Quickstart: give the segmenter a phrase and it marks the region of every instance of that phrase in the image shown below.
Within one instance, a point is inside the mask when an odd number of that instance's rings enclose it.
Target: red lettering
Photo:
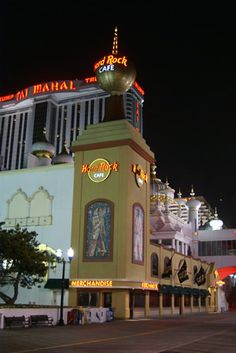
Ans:
[[[74,83],[71,79],[71,81],[69,81],[69,89],[74,90],[76,90],[76,86],[75,88]]]
[[[68,90],[68,87],[66,81],[63,81],[60,86],[60,90],[64,90],[62,89]]]
[[[27,98],[28,94],[28,89],[29,88],[25,89],[16,93],[16,99],[17,101]]]
[[[52,82],[51,85],[51,90],[54,91],[58,91],[59,87],[58,82],[56,81],[54,82]]]
[[[42,89],[42,84],[36,84],[38,85],[34,85],[33,88],[33,94],[36,94],[41,93]]]
[[[0,97],[0,102],[2,102],[10,100],[14,98],[14,94],[9,95]]]
[[[135,80],[134,85],[139,92],[143,95],[144,95],[144,90],[140,87],[136,81]]]
[[[42,92],[49,92],[50,90],[49,86],[48,88],[48,83],[44,84],[44,86],[42,88]]]

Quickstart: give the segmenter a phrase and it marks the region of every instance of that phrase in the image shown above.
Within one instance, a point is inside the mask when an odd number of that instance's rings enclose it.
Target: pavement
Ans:
[[[227,353],[236,352],[236,312],[226,312],[224,313],[214,313],[208,314],[204,313],[164,317],[155,319],[123,320],[115,320],[111,322],[69,326],[40,327],[32,328],[12,328],[0,330],[0,353],[28,353],[32,352],[47,353],[73,353],[77,352],[82,353],[127,353],[125,352],[137,353],[220,353],[226,351]]]

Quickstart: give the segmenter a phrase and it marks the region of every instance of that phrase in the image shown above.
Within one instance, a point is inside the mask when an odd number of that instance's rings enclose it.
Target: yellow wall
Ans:
[[[104,148],[98,144],[105,141],[109,132],[113,134],[112,124],[117,122],[104,123],[105,127],[101,128],[103,124],[96,126],[99,132],[93,128],[87,131],[86,142],[91,144],[87,149],[82,140],[82,148],[78,141],[77,147],[79,151],[75,153],[75,168],[74,191],[73,218],[72,245],[78,257],[72,264],[71,278],[118,278],[135,279],[140,281],[145,279],[145,265],[132,264],[132,206],[135,202],[141,204],[145,213],[145,228],[144,259],[147,259],[149,232],[149,181],[140,188],[137,185],[134,174],[132,171],[132,164],[139,164],[145,172],[149,175],[150,162],[145,159],[146,154],[150,155],[150,160],[153,159],[153,155],[143,139],[140,140],[140,134],[126,121],[121,121],[118,128],[118,135],[111,137],[109,144]],[[84,214],[85,206],[94,199],[106,199],[114,202],[114,222],[113,245],[113,261],[83,261],[84,236],[85,232],[85,218]],[[111,173],[105,181],[98,183],[91,181],[87,174],[81,174],[82,164],[89,164],[97,158],[102,158],[112,163],[115,161],[119,164],[118,172],[111,171]],[[141,141],[142,149],[140,153],[135,150],[129,143],[138,139],[139,146]],[[99,138],[90,138],[95,134],[101,133]],[[121,143],[125,136],[127,142]],[[115,147],[117,139],[119,141],[119,145]],[[92,140],[97,143],[92,144]]]

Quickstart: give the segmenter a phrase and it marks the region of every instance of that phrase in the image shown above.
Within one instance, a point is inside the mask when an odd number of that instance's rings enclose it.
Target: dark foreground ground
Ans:
[[[49,353],[72,353],[76,352],[83,353],[124,353],[128,352],[137,353],[216,353],[236,353],[236,313],[231,312],[227,313],[201,314],[173,317],[168,317],[152,320],[136,320],[120,321],[116,320],[112,322],[100,324],[88,324],[81,326],[47,327],[10,329],[0,330],[0,353],[26,353],[30,352]]]

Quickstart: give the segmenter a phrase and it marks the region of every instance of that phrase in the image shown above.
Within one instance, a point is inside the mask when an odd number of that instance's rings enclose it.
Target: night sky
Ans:
[[[118,25],[119,50],[135,63],[137,74],[136,80],[145,91],[144,112],[144,137],[151,149],[155,153],[158,177],[164,181],[167,179],[176,192],[181,189],[183,196],[188,196],[192,184],[197,195],[203,195],[213,208],[217,206],[219,216],[228,227],[236,227],[236,193],[235,189],[236,171],[235,145],[236,87],[236,31],[235,8],[221,4],[213,6],[189,2],[189,6],[173,5],[156,5],[156,11],[151,7],[134,7],[137,2],[103,2],[87,1],[85,5],[78,1],[65,1],[62,6],[58,1],[23,2],[2,0],[0,18],[1,37],[0,68],[0,95],[12,93],[36,83],[55,80],[82,78],[93,76],[93,64],[104,55],[111,52],[114,28]]]

